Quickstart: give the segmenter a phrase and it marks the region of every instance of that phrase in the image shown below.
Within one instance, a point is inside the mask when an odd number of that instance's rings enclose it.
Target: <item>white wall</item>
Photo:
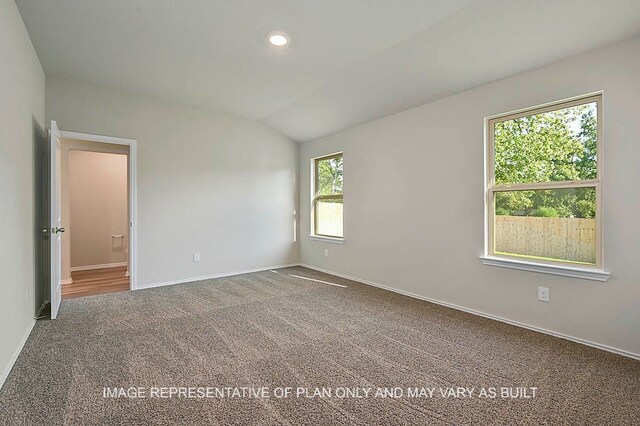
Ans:
[[[138,143],[138,285],[142,286],[299,262],[298,247],[293,241],[293,213],[297,205],[298,145],[260,123],[136,94],[91,86],[48,77],[46,87],[46,116],[48,120],[55,119],[62,130],[136,139]],[[193,252],[201,252],[201,263],[192,263]]]
[[[72,150],[69,153],[69,168],[70,222],[71,255],[70,264],[71,268],[114,264],[127,262],[129,210],[128,205],[128,160],[126,155]],[[122,235],[122,238],[113,238],[113,235]]]
[[[303,263],[437,300],[572,336],[640,355],[640,220],[640,166],[640,39],[636,38],[428,104],[302,145],[300,151],[301,183],[301,259]],[[483,137],[484,117],[604,89],[604,155],[598,154],[604,162],[603,182],[605,266],[613,277],[605,283],[485,266],[477,258],[483,251]],[[344,150],[344,245],[334,245],[310,240],[308,236],[310,225],[310,158]],[[537,302],[537,285],[550,287],[551,303]],[[329,257],[324,257],[324,247],[329,247]]]
[[[45,77],[19,13],[13,0],[0,0],[0,208],[0,222],[3,226],[0,247],[0,270],[3,274],[0,289],[0,385],[4,382],[23,339],[34,323],[35,307],[35,294],[40,284],[35,273],[36,262],[40,255],[36,250],[40,224],[35,222],[36,195],[34,191],[36,180],[34,176],[34,146],[43,143],[44,131],[44,111]]]

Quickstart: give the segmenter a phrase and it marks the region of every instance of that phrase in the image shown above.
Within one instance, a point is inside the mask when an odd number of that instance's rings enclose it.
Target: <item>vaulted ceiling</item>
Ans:
[[[295,140],[306,141],[594,48],[640,34],[640,0],[219,0],[16,0],[46,75],[137,92],[259,120]],[[266,43],[266,34],[274,30],[285,31],[292,40],[285,48],[274,48]]]

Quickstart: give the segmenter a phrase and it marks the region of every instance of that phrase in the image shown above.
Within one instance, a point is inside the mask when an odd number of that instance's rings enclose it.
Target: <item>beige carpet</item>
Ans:
[[[415,424],[640,424],[640,362],[570,342],[496,322],[302,268],[289,268],[275,273],[270,271],[140,291],[102,295],[64,301],[58,320],[38,322],[0,394],[0,423],[21,425],[174,424],[286,424],[336,425]],[[147,390],[165,387],[265,387],[270,397],[241,397],[103,398],[104,387],[140,387]],[[537,387],[536,398],[480,397],[481,388]],[[296,388],[329,388],[333,395],[322,398],[294,397]],[[451,387],[475,388],[471,394],[458,393],[458,397],[439,393]],[[408,389],[434,389],[434,397],[408,395]],[[290,273],[347,286],[340,287],[293,277]],[[343,397],[344,388],[359,389],[361,398]],[[372,396],[380,388],[396,392],[396,397]],[[286,387],[292,387],[292,396],[279,398],[273,395]],[[362,398],[365,389],[372,393]]]

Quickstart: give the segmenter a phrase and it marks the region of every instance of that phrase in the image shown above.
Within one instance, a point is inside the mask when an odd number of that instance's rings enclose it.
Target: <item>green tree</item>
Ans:
[[[544,217],[559,217],[559,213],[556,209],[552,207],[541,206],[535,211],[535,216]]]
[[[495,154],[495,174],[496,184],[509,184],[592,179],[596,178],[596,166],[597,126],[595,104],[588,104],[504,121],[496,123],[494,128]],[[520,215],[554,217],[595,217],[595,191],[591,188],[542,190],[532,191],[510,191],[498,193],[496,197],[496,215]]]
[[[595,179],[597,174],[596,166],[597,158],[597,122],[595,113],[595,109],[591,108],[582,114],[579,137],[583,146],[583,150],[578,155],[576,166],[579,173],[580,179]]]
[[[318,176],[317,187],[318,195],[334,195],[343,193],[343,156],[339,156],[318,161]]]

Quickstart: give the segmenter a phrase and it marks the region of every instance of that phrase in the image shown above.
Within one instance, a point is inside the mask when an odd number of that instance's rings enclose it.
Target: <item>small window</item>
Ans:
[[[313,214],[312,235],[323,237],[336,238],[343,238],[343,156],[341,152],[327,156],[313,159],[314,174],[313,193]]]
[[[595,95],[490,119],[488,123],[487,176],[487,254],[496,257],[518,258],[537,262],[602,268],[601,210],[600,206],[601,192],[598,157],[601,146],[601,95]]]

